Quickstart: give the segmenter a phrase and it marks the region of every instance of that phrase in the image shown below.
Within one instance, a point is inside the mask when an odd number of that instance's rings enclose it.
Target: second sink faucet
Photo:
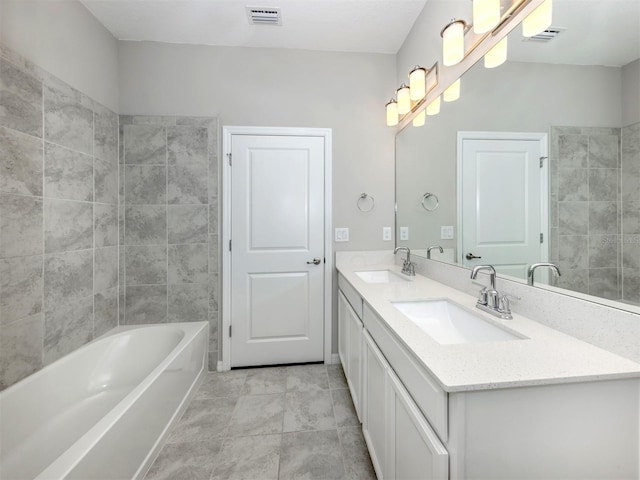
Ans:
[[[432,245],[427,248],[427,259],[431,259],[431,251],[435,249],[438,249],[441,254],[445,253],[441,245]]]
[[[496,271],[492,265],[480,265],[473,268],[471,275],[471,279],[476,279],[478,272],[484,270],[489,270],[490,286],[489,290],[485,287],[480,290],[476,307],[502,319],[512,319],[508,295],[504,294],[501,296],[495,287]]]
[[[556,264],[543,262],[541,263],[535,263],[529,266],[527,272],[528,285],[532,286],[534,283],[534,274],[535,270],[539,267],[546,267],[550,268],[553,274],[557,277],[561,276],[560,271]]]
[[[406,251],[406,258],[403,262],[403,266],[401,272],[406,275],[415,276],[415,265],[411,262],[410,253],[410,249],[407,247],[397,247],[394,251],[394,255],[399,251]]]

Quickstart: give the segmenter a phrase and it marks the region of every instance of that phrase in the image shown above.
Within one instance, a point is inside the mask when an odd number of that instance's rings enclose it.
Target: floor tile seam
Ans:
[[[335,423],[333,426],[325,428],[305,429],[300,430],[286,431],[283,430],[282,434],[301,433],[322,432],[330,431],[332,430],[336,430],[339,428]]]

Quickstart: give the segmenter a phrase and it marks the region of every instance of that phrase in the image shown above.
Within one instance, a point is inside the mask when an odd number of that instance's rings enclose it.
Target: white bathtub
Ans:
[[[127,479],[143,477],[156,455],[169,428],[179,417],[206,371],[208,338],[208,322],[198,322],[130,327],[123,327],[114,334],[101,338],[75,351],[0,393],[0,478],[4,480],[23,479]]]

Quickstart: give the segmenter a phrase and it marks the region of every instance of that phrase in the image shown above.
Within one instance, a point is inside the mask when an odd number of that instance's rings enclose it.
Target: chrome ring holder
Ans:
[[[422,207],[427,211],[431,212],[437,209],[439,205],[439,201],[438,197],[434,194],[428,192],[423,195],[421,202]],[[430,203],[432,204],[434,198],[435,202],[435,205],[431,206],[427,206],[425,202],[430,199],[432,199]]]
[[[374,209],[375,202],[374,197],[371,196],[366,193],[362,193],[358,198],[357,203],[357,207],[361,212],[365,213],[369,212]],[[366,208],[367,199],[370,199],[370,204],[369,208]]]

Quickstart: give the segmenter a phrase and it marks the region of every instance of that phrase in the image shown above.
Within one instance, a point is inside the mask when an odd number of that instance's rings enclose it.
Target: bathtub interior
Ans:
[[[34,478],[88,431],[148,377],[185,338],[185,330],[177,326],[161,325],[128,330],[96,340],[0,393],[0,478],[6,478],[10,472],[22,478]]]

